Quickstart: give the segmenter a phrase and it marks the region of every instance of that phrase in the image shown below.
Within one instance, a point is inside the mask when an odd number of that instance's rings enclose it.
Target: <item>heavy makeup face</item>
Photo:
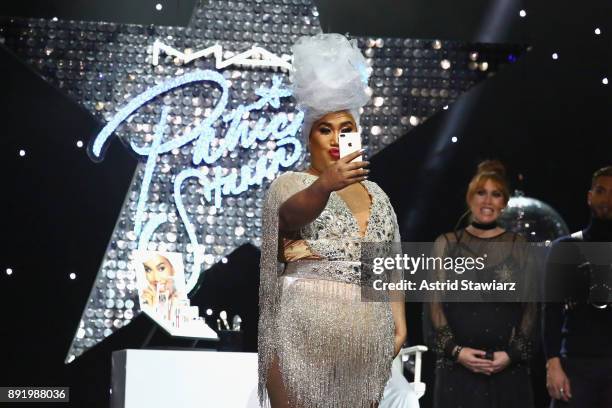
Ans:
[[[157,254],[146,260],[143,264],[145,270],[146,278],[153,289],[159,283],[167,286],[167,289],[171,289],[172,284],[172,280],[174,273],[174,269],[168,259],[158,254]]]
[[[311,157],[311,167],[320,172],[324,171],[327,167],[331,165],[340,158],[338,141],[340,133],[357,132],[357,126],[353,117],[349,111],[344,110],[336,112],[329,113],[313,123],[309,138],[309,149]]]
[[[601,176],[596,179],[591,189],[588,193],[587,200],[594,216],[599,219],[612,220],[612,176]]]
[[[494,181],[488,179],[478,188],[476,190],[470,199],[468,204],[474,221],[485,224],[491,223],[497,220],[501,214],[502,210],[506,207],[506,200],[502,191]]]

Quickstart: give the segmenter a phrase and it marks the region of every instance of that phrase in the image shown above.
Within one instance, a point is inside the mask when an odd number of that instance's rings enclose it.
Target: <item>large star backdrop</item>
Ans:
[[[5,18],[0,21],[0,42],[35,69],[45,79],[86,107],[104,126],[99,135],[92,135],[88,151],[93,160],[102,160],[105,148],[116,137],[140,159],[66,359],[68,363],[131,321],[140,312],[131,251],[140,248],[184,253],[188,286],[193,287],[200,274],[244,243],[260,244],[262,202],[267,184],[283,170],[304,168],[307,152],[298,128],[302,119],[290,95],[287,70],[291,44],[300,36],[321,33],[317,8],[308,0],[199,1],[188,27],[143,26],[100,22]],[[449,105],[473,85],[496,72],[502,65],[515,62],[526,49],[519,45],[470,44],[457,41],[359,37],[358,42],[372,67],[371,102],[362,110],[361,123],[367,155],[374,155],[442,108]]]

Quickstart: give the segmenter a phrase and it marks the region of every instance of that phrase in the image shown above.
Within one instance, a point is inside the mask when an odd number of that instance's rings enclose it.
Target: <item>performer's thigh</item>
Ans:
[[[268,391],[268,394],[272,408],[291,408],[288,402],[288,397],[284,385],[278,362],[278,357],[275,356],[269,368],[266,387]]]

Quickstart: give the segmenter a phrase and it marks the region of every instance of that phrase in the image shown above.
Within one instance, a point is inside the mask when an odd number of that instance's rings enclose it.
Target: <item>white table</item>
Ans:
[[[202,350],[128,350],[114,351],[112,358],[112,383],[111,408],[168,408],[172,407],[191,408],[260,408],[257,397],[257,353],[222,352]],[[391,380],[385,390],[385,397],[381,402],[381,408],[419,408],[418,399],[425,393],[425,384],[421,382],[420,373],[421,353],[428,349],[423,346],[415,346],[401,351],[394,361]],[[402,373],[402,360],[407,359],[409,355],[416,355],[416,369],[415,382],[409,385]]]
[[[198,350],[129,350],[114,351],[112,358],[112,383],[111,408],[167,408],[171,407],[192,408],[220,407],[227,408],[260,408],[257,399],[257,353],[222,352]]]

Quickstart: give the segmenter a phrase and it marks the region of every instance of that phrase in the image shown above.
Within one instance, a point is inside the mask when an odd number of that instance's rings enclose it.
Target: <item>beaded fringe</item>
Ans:
[[[282,175],[275,179],[268,192],[262,216],[262,236],[260,272],[260,315],[258,339],[259,376],[258,393],[261,407],[270,408],[266,383],[270,366],[274,358],[278,357],[279,367],[290,405],[295,408],[371,408],[373,403],[380,401],[387,381],[390,376],[394,345],[394,324],[389,303],[361,302],[361,288],[357,285],[322,279],[293,279],[279,276],[284,272],[278,263],[278,208],[283,201],[304,187]]]
[[[371,408],[373,402],[379,402],[390,374],[393,355],[393,322],[389,303],[362,303],[359,285],[323,280],[305,280],[301,279],[283,288],[278,319],[278,346],[277,350],[282,377],[291,405],[297,407],[328,408]]]

